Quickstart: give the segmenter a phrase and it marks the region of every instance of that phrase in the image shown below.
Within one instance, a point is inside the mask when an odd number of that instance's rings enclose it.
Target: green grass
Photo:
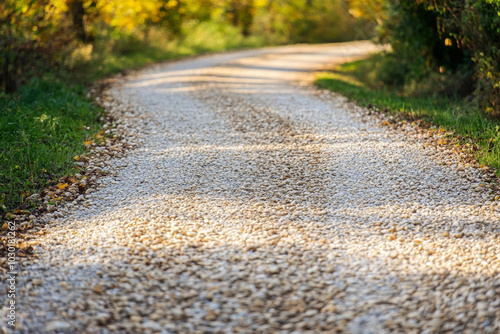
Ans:
[[[16,96],[0,96],[0,161],[0,204],[3,210],[10,210],[20,204],[26,196],[52,183],[60,177],[75,172],[74,156],[84,152],[83,139],[98,131],[100,127],[100,110],[84,97],[84,87],[78,85],[70,86],[53,78],[49,80],[37,79],[22,88]]]
[[[459,137],[461,143],[468,143],[476,147],[475,156],[479,163],[493,167],[498,173],[500,169],[500,140],[499,121],[490,118],[468,102],[459,98],[435,97],[415,97],[403,96],[396,90],[385,87],[376,80],[376,73],[382,59],[380,55],[375,55],[367,59],[343,64],[331,71],[319,74],[316,79],[316,84],[320,87],[340,93],[364,107],[373,107],[411,119],[418,118],[454,133],[454,137]]]
[[[54,183],[63,176],[75,173],[74,156],[79,155],[85,151],[83,141],[100,130],[102,111],[86,97],[86,86],[108,75],[130,69],[135,69],[151,63],[207,53],[262,46],[263,40],[255,37],[245,38],[232,26],[215,22],[207,22],[186,27],[189,32],[183,39],[172,39],[162,31],[150,31],[149,42],[142,37],[126,36],[111,36],[104,40],[96,41],[95,47],[87,46],[76,50],[66,65],[67,70],[59,72],[57,76],[40,73],[42,79],[37,79],[23,86],[17,94],[9,95],[0,93],[0,219],[2,212],[10,212],[21,204],[27,196],[37,192]]]

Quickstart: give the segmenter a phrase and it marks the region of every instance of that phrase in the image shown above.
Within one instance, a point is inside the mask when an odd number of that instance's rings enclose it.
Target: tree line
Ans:
[[[243,36],[258,35],[265,37],[268,44],[279,44],[303,42],[330,42],[347,40],[357,37],[356,20],[349,13],[345,0],[3,0],[0,4],[0,86],[4,91],[12,92],[29,79],[45,71],[67,68],[75,59],[82,49],[89,50],[98,43],[112,42],[132,36],[142,40],[148,40],[151,30],[162,30],[170,39],[181,38],[189,33],[190,27],[208,21],[216,21],[237,27]]]

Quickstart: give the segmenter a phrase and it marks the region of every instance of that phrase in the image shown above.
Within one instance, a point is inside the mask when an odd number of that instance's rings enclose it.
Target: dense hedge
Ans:
[[[349,0],[354,13],[379,21],[379,37],[381,42],[389,43],[394,51],[388,56],[388,62],[379,70],[380,80],[386,84],[404,87],[404,91],[409,94],[431,93],[467,95],[472,93],[479,105],[485,110],[500,115],[500,0],[373,0],[367,1]]]
[[[460,0],[427,0],[421,2],[421,6],[426,6],[426,9],[436,17],[438,31],[446,46],[450,49],[457,49],[462,50],[463,55],[470,58],[475,64],[475,74],[476,84],[475,95],[481,105],[488,111],[500,112],[500,0],[470,0],[466,1]]]

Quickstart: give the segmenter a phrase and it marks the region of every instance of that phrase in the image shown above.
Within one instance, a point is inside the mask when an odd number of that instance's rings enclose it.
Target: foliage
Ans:
[[[372,0],[368,1],[350,0],[351,13],[379,22],[379,41],[391,44],[393,52],[387,57],[387,68],[392,70],[385,75],[384,80],[387,84],[400,87],[403,92],[410,94],[427,94],[431,92],[448,95],[453,94],[467,95],[473,92],[480,107],[500,116],[500,0],[426,0],[412,1]]]
[[[393,90],[386,86],[381,86],[377,79],[377,71],[385,59],[382,55],[378,54],[366,59],[341,65],[332,72],[319,74],[315,83],[319,86],[340,93],[355,101],[362,106],[376,108],[400,115],[410,120],[422,120],[454,133],[450,139],[456,145],[470,149],[475,155],[480,164],[488,165],[494,167],[500,176],[500,122],[492,119],[479,112],[471,103],[456,97],[411,97],[401,96],[397,90]]]
[[[0,87],[7,92],[15,91],[19,85],[38,72],[54,67],[64,54],[72,40],[71,34],[65,33],[66,24],[64,18],[64,14],[68,9],[67,5],[64,0],[4,0],[0,5],[0,66],[2,73],[0,80]]]
[[[362,26],[365,21],[358,21],[348,14],[349,9],[344,1],[295,0],[272,0],[263,5],[258,6],[255,29],[257,34],[273,38],[279,43],[305,43],[336,42],[357,39],[365,39],[369,36],[370,32],[363,31]]]

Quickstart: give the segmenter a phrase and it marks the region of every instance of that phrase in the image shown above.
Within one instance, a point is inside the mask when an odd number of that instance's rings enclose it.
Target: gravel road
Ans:
[[[122,79],[109,90],[109,108],[126,105],[121,126],[139,146],[125,156],[94,165],[112,173],[100,179],[98,189],[57,212],[66,213],[48,225],[36,240],[36,257],[23,264],[18,299],[18,333],[422,333],[500,333],[500,206],[493,198],[480,173],[440,149],[425,146],[425,138],[412,128],[396,131],[381,125],[380,119],[347,102],[345,98],[309,86],[313,71],[375,51],[371,43],[355,43],[309,46],[303,45],[229,53],[152,66]]]

